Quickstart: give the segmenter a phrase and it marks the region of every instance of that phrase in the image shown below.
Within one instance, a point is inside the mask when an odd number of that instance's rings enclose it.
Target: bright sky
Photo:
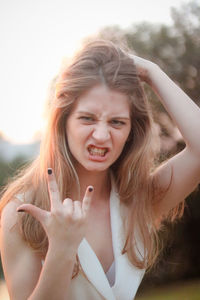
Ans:
[[[95,33],[100,29],[108,25],[118,25],[122,28],[128,28],[133,24],[138,22],[147,21],[154,23],[165,23],[170,24],[171,20],[170,13],[170,6],[179,7],[183,0],[177,0],[70,0],[0,0],[0,85],[1,89],[0,106],[0,132],[9,140],[16,143],[28,143],[34,141],[34,137],[36,132],[40,131],[43,123],[43,117],[44,105],[46,98],[48,86],[52,78],[57,74],[63,57],[71,54],[80,44],[81,39]]]

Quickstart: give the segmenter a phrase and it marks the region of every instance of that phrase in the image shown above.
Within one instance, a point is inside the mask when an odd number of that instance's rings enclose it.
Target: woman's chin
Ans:
[[[102,172],[108,170],[110,166],[109,165],[104,163],[105,164],[101,163],[96,163],[92,162],[92,163],[85,164],[81,164],[81,167],[79,164],[79,167],[77,166],[79,168],[83,168],[85,171],[92,172]]]
[[[109,167],[105,167],[101,166],[102,167],[87,167],[84,169],[90,172],[102,172],[108,170]]]

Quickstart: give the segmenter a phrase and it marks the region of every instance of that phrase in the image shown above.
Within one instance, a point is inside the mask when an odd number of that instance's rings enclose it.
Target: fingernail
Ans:
[[[50,176],[52,173],[52,169],[50,168],[49,167],[47,171]]]
[[[92,192],[93,191],[93,187],[89,187],[89,192]]]
[[[18,209],[17,212],[24,212],[26,211],[22,209]]]

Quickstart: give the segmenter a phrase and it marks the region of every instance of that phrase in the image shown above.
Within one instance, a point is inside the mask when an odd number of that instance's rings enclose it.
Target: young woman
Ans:
[[[161,221],[166,218],[173,220],[181,214],[184,198],[194,190],[200,180],[200,110],[182,90],[168,78],[166,74],[155,64],[130,54],[108,41],[96,41],[86,45],[62,72],[56,83],[56,92],[51,102],[48,127],[42,143],[39,157],[8,186],[1,200],[1,254],[5,276],[11,300],[36,300],[53,299],[88,300],[113,299],[128,300],[134,299],[135,295],[146,269],[152,266],[159,251],[158,229]],[[154,167],[155,160],[153,134],[153,124],[150,109],[142,85],[143,81],[150,85],[182,133],[186,146],[184,150],[158,167]]]

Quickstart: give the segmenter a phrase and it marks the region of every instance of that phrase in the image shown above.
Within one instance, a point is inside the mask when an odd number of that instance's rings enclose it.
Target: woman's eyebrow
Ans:
[[[96,116],[96,114],[95,113],[91,113],[91,112],[86,110],[83,110],[75,112],[78,114],[87,114],[92,116]]]
[[[131,118],[126,115],[110,115],[112,116],[108,116],[112,119],[118,119],[131,120],[129,119]],[[82,110],[75,112],[78,114],[86,114],[92,116],[96,116],[96,114],[86,110]]]
[[[121,115],[114,115],[110,117],[113,119],[123,119],[130,120],[130,117],[125,116]]]

